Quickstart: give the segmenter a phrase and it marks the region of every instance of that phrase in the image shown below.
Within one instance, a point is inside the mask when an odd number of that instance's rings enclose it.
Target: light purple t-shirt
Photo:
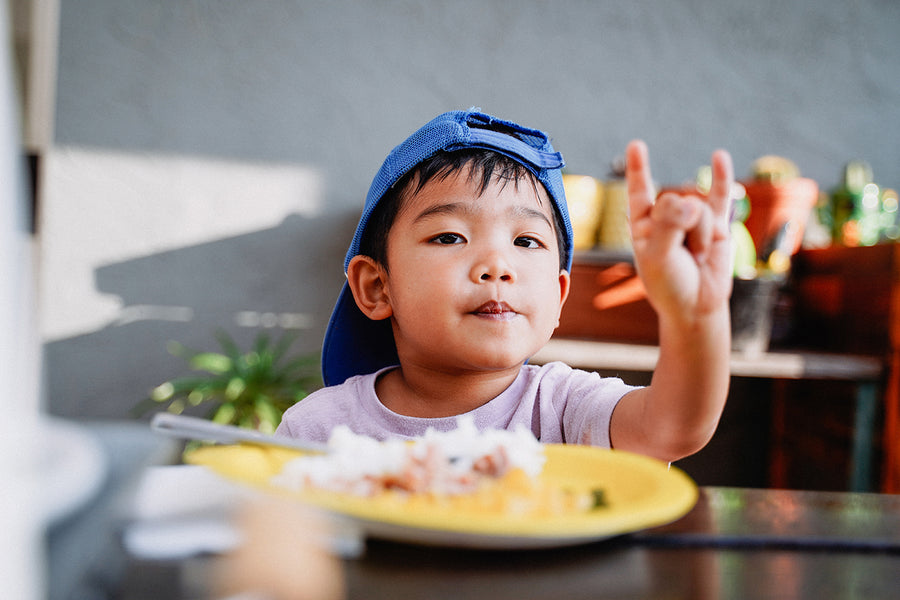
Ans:
[[[610,447],[609,428],[612,411],[623,395],[635,388],[616,378],[604,378],[595,373],[574,369],[562,363],[554,362],[542,366],[524,365],[513,383],[497,397],[470,412],[478,429],[513,429],[519,424],[525,424],[542,443],[572,443]],[[441,431],[456,429],[458,417],[425,418],[405,416],[389,410],[377,398],[374,385],[380,372],[350,378],[342,384],[318,390],[287,410],[275,434],[317,442],[326,442],[334,426],[345,424],[354,432],[381,440],[389,438],[410,439],[423,435],[428,427]]]

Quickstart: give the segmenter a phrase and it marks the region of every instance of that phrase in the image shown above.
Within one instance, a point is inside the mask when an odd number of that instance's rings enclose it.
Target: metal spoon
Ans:
[[[226,444],[232,444],[241,442],[281,447],[318,453],[328,452],[325,444],[316,443],[262,433],[257,431],[239,427],[214,423],[206,419],[164,412],[154,414],[150,425],[152,430],[167,436],[182,439],[209,441]]]

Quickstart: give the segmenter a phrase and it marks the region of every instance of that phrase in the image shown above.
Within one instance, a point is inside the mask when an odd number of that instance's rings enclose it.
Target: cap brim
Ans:
[[[346,282],[338,298],[325,334],[322,353],[322,372],[325,385],[336,385],[355,375],[373,373],[385,367],[399,364],[391,326],[389,319],[377,320],[370,319],[360,311]]]

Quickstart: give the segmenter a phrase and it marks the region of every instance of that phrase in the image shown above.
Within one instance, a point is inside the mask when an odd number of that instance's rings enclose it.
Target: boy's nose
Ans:
[[[472,273],[474,280],[481,281],[498,281],[511,282],[515,280],[515,275],[514,271],[509,263],[500,253],[492,252],[481,261],[474,266]]]

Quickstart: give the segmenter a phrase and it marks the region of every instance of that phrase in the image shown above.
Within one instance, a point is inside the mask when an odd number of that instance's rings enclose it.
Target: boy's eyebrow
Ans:
[[[452,202],[448,203],[438,204],[427,208],[418,214],[413,221],[418,222],[435,215],[447,214],[451,215],[456,214],[473,214],[476,212],[469,203],[461,202]],[[544,221],[553,231],[554,227],[552,221],[542,211],[526,206],[516,205],[509,208],[508,211],[513,217],[520,217],[528,219],[538,219]]]
[[[511,207],[510,211],[516,216],[521,216],[527,218],[536,218],[542,220],[550,227],[551,231],[555,229],[551,220],[545,213],[536,209],[530,207],[518,205]]]
[[[413,222],[418,222],[426,219],[432,216],[446,214],[470,213],[472,212],[467,203],[457,202],[433,205],[420,212],[413,220]]]

